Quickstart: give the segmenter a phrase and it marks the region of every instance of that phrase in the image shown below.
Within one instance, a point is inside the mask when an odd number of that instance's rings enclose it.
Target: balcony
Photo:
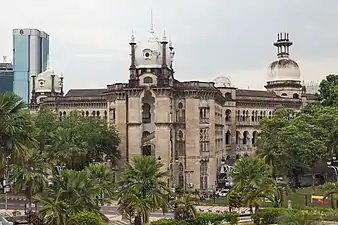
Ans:
[[[250,121],[252,120],[248,121],[238,121],[237,119],[236,124],[238,126],[258,126],[260,122],[261,121]]]
[[[200,157],[203,158],[209,158],[210,154],[210,152],[208,151],[200,151]]]

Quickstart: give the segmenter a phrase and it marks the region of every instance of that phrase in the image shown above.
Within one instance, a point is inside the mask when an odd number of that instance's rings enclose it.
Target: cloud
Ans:
[[[275,59],[276,50],[272,45],[277,32],[289,31],[294,44],[291,50],[292,56],[300,65],[303,79],[317,80],[325,77],[328,73],[337,71],[338,48],[336,41],[338,37],[338,16],[336,12],[338,1],[328,0],[319,1],[313,0],[286,0],[282,1],[260,0],[253,1],[241,0],[234,1],[226,0],[215,0],[207,1],[185,0],[160,1],[156,0],[100,0],[96,1],[40,0],[27,1],[23,0],[6,1],[6,8],[11,10],[2,10],[2,17],[7,19],[0,20],[0,48],[3,55],[12,56],[12,29],[29,27],[46,31],[51,37],[52,66],[58,71],[64,71],[66,88],[88,88],[103,87],[108,83],[128,81],[130,30],[135,30],[137,40],[143,41],[147,38],[150,20],[150,8],[152,8],[156,32],[161,37],[165,28],[167,36],[172,38],[176,50],[175,63],[176,77],[181,80],[195,80],[224,75],[228,76],[236,86],[244,88],[262,88],[265,83],[267,66]]]

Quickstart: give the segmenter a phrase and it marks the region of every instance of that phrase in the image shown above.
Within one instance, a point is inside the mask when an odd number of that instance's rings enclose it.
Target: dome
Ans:
[[[293,60],[289,58],[278,58],[278,59],[271,63],[269,67],[268,68],[268,81],[272,81],[291,80],[300,80],[300,69],[298,63]]]
[[[215,82],[215,87],[231,87],[231,82],[229,78],[224,76],[220,76],[222,77],[218,77],[213,80],[214,84]]]
[[[142,44],[142,43],[136,45],[135,48],[135,63],[136,68],[160,68],[162,65],[162,46],[161,41],[157,39],[159,38],[153,37],[151,37],[148,41],[148,42],[143,45]],[[166,63],[169,67],[170,66],[172,61],[171,52],[168,44],[167,43],[166,52]]]
[[[51,92],[52,90],[52,75],[54,75],[54,86],[55,92],[61,92],[62,87],[62,83],[61,76],[57,75],[53,70],[49,69],[47,69],[47,70],[37,75],[35,79],[35,91],[38,92]]]

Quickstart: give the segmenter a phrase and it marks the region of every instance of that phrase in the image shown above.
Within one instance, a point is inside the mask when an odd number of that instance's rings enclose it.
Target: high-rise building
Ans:
[[[3,58],[3,62],[1,63],[0,64],[0,92],[6,91],[11,92],[13,91],[13,80],[14,74],[13,67],[12,63],[8,63],[6,59],[7,59],[5,55]]]
[[[48,61],[49,53],[49,35],[45,32],[41,31],[37,29],[13,29],[13,60],[14,74],[13,91],[23,99],[27,103],[29,103],[31,98],[32,83],[32,77],[46,70]]]

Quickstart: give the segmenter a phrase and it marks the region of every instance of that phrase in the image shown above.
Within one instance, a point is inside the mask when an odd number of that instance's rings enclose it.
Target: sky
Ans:
[[[231,81],[233,86],[240,88],[263,89],[267,76],[267,67],[276,57],[277,50],[272,44],[276,39],[278,32],[288,32],[294,44],[291,48],[291,57],[300,65],[302,80],[317,81],[332,73],[338,73],[338,0],[254,0],[172,0],[168,1],[158,0],[98,0],[94,1],[84,0],[11,0],[2,5],[9,10],[1,10],[0,31],[0,55],[7,55],[10,60],[12,56],[12,28],[35,28],[45,31],[50,35],[51,65],[58,73],[63,72],[65,79],[65,89],[76,88],[100,88],[116,82],[128,82],[130,59],[128,42],[134,29],[136,41],[145,41],[148,36],[150,24],[150,10],[152,10],[155,32],[160,38],[164,32],[172,41],[176,52],[174,61],[175,77],[179,80],[194,80],[211,81],[218,76],[227,76]]]

